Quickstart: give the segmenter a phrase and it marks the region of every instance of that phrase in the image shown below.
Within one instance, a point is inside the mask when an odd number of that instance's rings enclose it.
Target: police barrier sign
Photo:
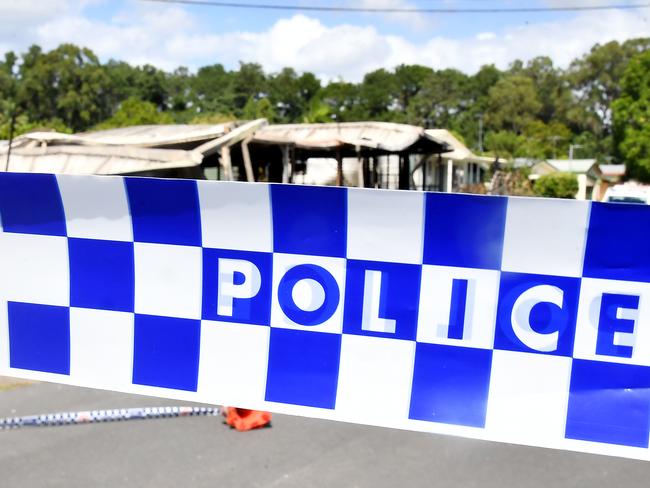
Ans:
[[[649,459],[650,412],[650,207],[556,200],[298,186],[114,177],[86,177],[1,173],[0,182],[0,373],[12,376],[391,427],[645,459]]]

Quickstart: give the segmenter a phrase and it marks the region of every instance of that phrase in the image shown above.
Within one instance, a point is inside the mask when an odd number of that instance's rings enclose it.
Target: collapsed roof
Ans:
[[[269,168],[271,172],[283,172],[286,165],[313,157],[329,157],[339,159],[350,157],[371,157],[389,154],[438,154],[452,151],[453,147],[429,131],[417,126],[383,122],[363,122],[308,124],[268,125],[265,118],[247,122],[232,122],[214,125],[149,125],[74,134],[65,134],[54,132],[33,132],[15,138],[11,146],[11,155],[8,170],[16,172],[43,172],[85,174],[145,174],[155,171],[194,168],[200,173],[200,166],[217,166],[223,168],[225,179],[232,179],[234,165],[244,169],[247,181],[254,181],[261,167]],[[8,145],[0,146],[0,166],[7,155]]]
[[[420,127],[410,125],[384,122],[348,122],[342,123],[298,124],[268,125],[257,131],[254,135],[252,143],[262,145],[290,146],[310,157],[324,157],[336,155],[340,157],[352,157],[362,155],[377,155],[403,153],[421,154],[446,152],[452,150],[448,145]]]
[[[138,126],[77,134],[67,134],[55,132],[31,132],[15,138],[12,144],[8,171],[19,172],[42,172],[80,174],[145,174],[156,171],[200,167],[205,156],[241,141],[266,122],[264,118],[253,122],[212,125],[160,125]],[[8,145],[0,145],[0,166],[7,157]]]

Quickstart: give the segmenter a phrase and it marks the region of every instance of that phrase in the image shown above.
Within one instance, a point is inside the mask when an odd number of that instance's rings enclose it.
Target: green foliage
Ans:
[[[579,189],[577,177],[573,174],[569,173],[554,173],[542,176],[536,181],[533,188],[536,195],[545,197],[558,198],[565,198],[570,199],[574,198]]]
[[[194,116],[188,123],[195,124],[220,124],[235,121],[236,117],[232,114],[212,113],[205,113]]]
[[[597,137],[606,136],[611,133],[612,110],[612,102],[621,95],[621,80],[630,59],[638,53],[650,49],[650,38],[628,40],[622,44],[615,41],[602,45],[597,44],[583,57],[573,62],[567,74],[567,78],[576,97],[576,102],[570,110],[569,117],[576,131],[588,131],[594,133]]]
[[[521,75],[512,75],[501,79],[489,90],[488,109],[488,122],[493,129],[500,130],[508,130],[517,134],[521,133],[524,127],[533,121],[543,107],[538,98],[534,83],[531,78]]]
[[[160,112],[154,104],[150,102],[131,97],[124,101],[114,115],[102,123],[96,126],[97,129],[107,129],[140,125],[173,124],[173,119],[168,113]]]
[[[244,107],[243,112],[243,118],[247,120],[253,120],[261,118],[265,118],[269,120],[273,120],[277,117],[273,106],[268,98],[263,98],[259,100],[256,100],[251,96]]]
[[[54,119],[49,121],[35,122],[31,121],[24,115],[18,115],[15,119],[13,137],[15,137],[29,132],[40,131],[53,131],[65,133],[72,133],[72,130],[68,127],[59,119]],[[4,139],[7,140],[10,138],[10,133],[11,117],[0,116],[0,140]]]
[[[322,123],[331,122],[330,107],[317,97],[313,97],[309,105],[309,109],[303,117],[303,123]]]
[[[76,131],[86,128],[104,119],[111,112],[102,95],[108,90],[110,79],[92,51],[69,44],[64,44],[47,53],[43,53],[39,47],[33,45],[24,56],[19,70],[20,80],[17,85],[16,100],[22,112],[27,114],[30,120],[41,121],[59,119]]]
[[[616,146],[622,160],[627,166],[629,176],[644,181],[650,181],[650,51],[647,51],[633,58],[626,70],[622,82],[622,93],[620,98],[614,102],[613,107]]]

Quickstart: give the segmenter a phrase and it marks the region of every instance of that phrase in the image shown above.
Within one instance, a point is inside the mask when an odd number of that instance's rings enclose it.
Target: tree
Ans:
[[[579,187],[577,178],[574,174],[568,173],[554,173],[542,176],[535,182],[533,189],[535,193],[540,196],[555,198],[562,198],[573,199],[578,191]]]
[[[21,112],[27,115],[33,121],[59,119],[75,131],[83,130],[107,117],[110,113],[107,96],[110,80],[95,54],[87,48],[80,48],[70,44],[64,44],[47,53],[43,53],[39,47],[33,45],[24,56],[19,71],[20,80],[17,91],[17,103]]]
[[[434,73],[431,68],[419,65],[407,65],[403,64],[396,67],[394,71],[394,83],[395,97],[398,107],[401,112],[405,113],[409,107],[413,98],[417,96]]]
[[[526,157],[534,159],[555,159],[564,157],[568,154],[569,146],[572,136],[572,134],[568,127],[559,122],[553,121],[547,124],[540,120],[536,120],[529,123],[524,129],[522,133],[524,140],[524,144],[517,150],[515,155],[521,157]]]
[[[390,112],[395,101],[394,95],[395,85],[395,80],[393,74],[384,69],[379,69],[365,75],[363,80],[359,88],[359,95],[361,112],[365,118],[373,120],[389,120],[391,116]]]
[[[360,99],[360,91],[358,85],[342,81],[333,81],[320,91],[320,98],[323,104],[327,105],[331,120],[338,122],[350,121],[363,119]]]
[[[320,82],[311,72],[304,73],[299,76],[292,68],[284,68],[281,72],[269,77],[268,82],[268,96],[274,107],[279,122],[300,122],[304,114],[309,110],[309,104],[313,97],[317,94],[320,89]]]
[[[310,102],[308,110],[304,113],[302,121],[304,123],[324,123],[331,122],[331,117],[329,105],[325,104],[319,97],[313,97]]]
[[[10,51],[6,53],[5,52],[4,61],[0,61],[0,100],[10,100],[15,101],[16,87],[16,79],[14,71],[16,67],[17,58],[14,52]]]
[[[243,109],[243,118],[247,120],[253,120],[261,118],[265,118],[268,120],[274,120],[276,117],[276,113],[272,104],[268,98],[264,98],[257,100],[251,96]]]
[[[231,106],[235,115],[241,115],[245,106],[251,97],[258,100],[264,96],[267,92],[267,78],[260,64],[254,63],[240,63],[239,70],[231,73],[232,99]]]
[[[468,76],[453,68],[429,73],[426,79],[422,80],[422,85],[409,101],[407,122],[427,127],[446,128],[456,128],[454,123],[456,118],[466,106],[468,99]]]
[[[215,64],[199,68],[196,74],[189,80],[190,96],[193,108],[199,113],[207,113],[230,114],[234,112],[233,78],[232,73],[227,72],[222,64]]]
[[[568,115],[571,122],[576,132],[589,131],[595,134],[597,138],[607,137],[611,133],[612,117],[612,102],[621,96],[621,79],[631,58],[650,47],[650,38],[628,40],[622,44],[615,41],[602,45],[597,44],[583,57],[572,62],[567,75],[572,88],[575,101]]]
[[[166,76],[165,87],[168,109],[174,112],[182,112],[190,108],[192,105],[190,89],[190,83],[191,75],[188,68],[181,66]]]
[[[623,76],[621,97],[613,103],[614,138],[618,154],[627,167],[627,176],[644,181],[650,181],[650,51],[646,51],[632,59]]]
[[[136,125],[145,125],[168,124],[173,123],[173,118],[168,113],[160,112],[156,106],[150,102],[131,97],[123,102],[117,111],[113,116],[96,127],[98,129],[106,129],[133,126]]]
[[[506,131],[491,131],[486,134],[485,142],[486,148],[489,153],[499,158],[505,158],[509,159],[517,156],[521,154],[520,148],[525,145],[525,137],[510,131]]]
[[[534,83],[529,77],[518,75],[512,75],[501,79],[489,90],[488,108],[487,119],[491,129],[502,130],[508,130],[520,134],[525,126],[535,119],[542,107],[539,101]]]
[[[530,78],[536,90],[538,99],[541,104],[538,116],[546,125],[552,121],[563,122],[566,120],[566,113],[571,102],[570,91],[568,88],[568,83],[562,72],[556,69],[551,58],[545,56],[542,56],[531,59],[521,71],[521,74]]]

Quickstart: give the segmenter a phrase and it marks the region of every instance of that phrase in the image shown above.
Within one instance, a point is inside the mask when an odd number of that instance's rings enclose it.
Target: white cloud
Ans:
[[[52,0],[48,2],[22,0],[21,7],[9,8],[0,5],[0,16],[7,20],[2,24],[21,25],[21,32],[0,28],[0,49],[24,50],[30,43],[37,43],[48,49],[66,41],[90,47],[103,59],[116,58],[139,64],[150,63],[168,70],[183,65],[193,68],[217,62],[234,67],[239,60],[261,63],[267,71],[276,71],[287,65],[301,71],[313,71],[325,79],[340,78],[356,81],[370,70],[382,67],[391,68],[400,63],[421,63],[437,69],[451,67],[474,73],[482,64],[494,63],[503,69],[516,58],[525,60],[540,55],[548,55],[560,66],[567,66],[570,61],[590,49],[593,44],[642,36],[650,30],[646,11],[631,11],[585,12],[564,20],[530,24],[503,30],[492,28],[490,32],[477,32],[462,38],[435,36],[414,43],[405,36],[381,33],[375,26],[346,24],[326,25],[318,19],[305,15],[295,15],[279,20],[266,30],[256,32],[245,30],[217,33],[207,32],[199,19],[184,8],[176,6],[152,6],[137,3],[129,4],[129,10],[111,18],[99,20],[88,18],[79,3],[72,4],[71,0]],[[404,0],[365,0],[374,5],[408,5]],[[31,16],[29,7],[37,5],[49,5],[35,17]]]

